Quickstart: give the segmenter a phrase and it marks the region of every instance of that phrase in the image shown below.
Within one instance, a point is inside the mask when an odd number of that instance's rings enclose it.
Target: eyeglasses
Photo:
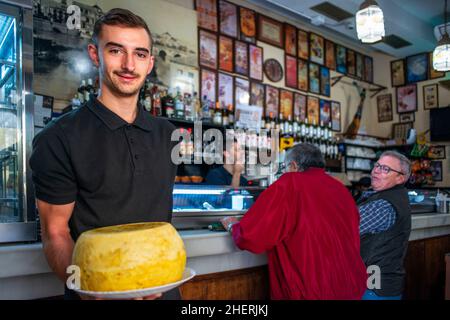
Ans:
[[[388,174],[392,171],[402,175],[404,175],[404,173],[400,171],[395,170],[386,165],[382,165],[377,162],[374,166],[373,171],[379,171],[383,173],[384,174]]]

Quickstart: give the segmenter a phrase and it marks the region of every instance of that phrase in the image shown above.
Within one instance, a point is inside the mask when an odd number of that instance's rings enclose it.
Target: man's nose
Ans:
[[[126,53],[128,54],[124,55],[122,62],[122,69],[126,70],[130,72],[134,72],[135,68],[135,66],[134,55],[131,53]]]

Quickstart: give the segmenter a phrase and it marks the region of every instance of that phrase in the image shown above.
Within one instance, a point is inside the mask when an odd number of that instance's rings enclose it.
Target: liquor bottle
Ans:
[[[275,129],[279,130],[280,134],[280,138],[284,133],[284,122],[283,113],[280,112],[279,116],[276,122],[276,127]]]
[[[276,129],[276,120],[275,120],[273,112],[270,112],[269,115],[270,122],[269,120],[270,125],[270,129]]]
[[[299,128],[300,130],[299,122],[299,118],[300,117],[296,116],[293,122],[293,128],[292,128],[294,140],[296,142],[298,142],[299,138]]]
[[[77,91],[78,91],[78,99],[79,99],[81,104],[83,104],[85,101],[85,96],[86,84],[85,80],[82,80],[80,85]]]
[[[192,99],[192,103],[194,111],[194,121],[202,120],[201,119],[201,103],[199,98],[198,97],[198,93],[196,92],[194,92]]]
[[[190,121],[194,121],[195,117],[195,112],[193,102],[190,94],[186,93],[184,95],[184,116],[186,120]]]
[[[228,121],[230,126],[234,126],[234,122],[235,122],[233,106],[230,104],[229,104],[227,109],[228,111]]]
[[[185,110],[183,98],[181,94],[180,89],[181,88],[177,87],[177,92],[174,98],[175,110],[175,118],[180,119],[184,119],[185,117]]]
[[[222,125],[222,111],[220,107],[220,102],[217,101],[216,104],[216,106],[213,118],[213,123],[217,125]]]
[[[95,93],[94,92],[93,82],[91,78],[89,78],[88,81],[88,83],[86,87],[84,92],[85,96],[85,101],[89,101],[91,100],[91,96]]]
[[[270,134],[271,124],[271,118],[268,116],[266,116],[265,119],[265,128]]]
[[[210,101],[208,100],[206,95],[204,95],[202,101],[201,106],[202,104],[202,121],[207,122],[211,122],[210,109]]]
[[[171,92],[171,90],[169,90],[163,97],[161,101],[162,103],[164,117],[165,116],[169,118],[173,118],[175,113],[174,99],[173,98]]]
[[[287,125],[287,129],[288,133],[291,137],[294,137],[294,133],[292,117],[290,114],[288,117]]]
[[[162,114],[161,100],[160,93],[157,86],[156,85],[152,87],[152,105],[151,112],[152,110],[152,115],[157,116],[161,116]]]
[[[222,111],[222,125],[225,126],[229,126],[229,113],[230,113],[228,109],[224,106],[223,107],[221,111]]]

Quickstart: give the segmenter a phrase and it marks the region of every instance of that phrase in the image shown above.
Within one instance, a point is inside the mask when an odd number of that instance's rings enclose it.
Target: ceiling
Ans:
[[[264,8],[278,12],[279,14],[286,15],[296,20],[309,23],[311,19],[321,15],[325,19],[325,24],[318,27],[326,30],[328,34],[330,33],[355,44],[364,46],[369,50],[377,50],[386,53],[395,57],[402,57],[426,51],[433,51],[436,46],[437,41],[434,35],[434,26],[444,23],[444,0],[376,0],[384,13],[386,36],[394,35],[403,39],[410,43],[410,44],[401,48],[395,48],[383,42],[370,45],[362,44],[357,38],[354,15],[358,10],[362,0],[250,0],[249,1]],[[311,8],[324,2],[328,2],[352,14],[354,16],[339,22],[313,10]],[[450,12],[448,15],[450,21]]]

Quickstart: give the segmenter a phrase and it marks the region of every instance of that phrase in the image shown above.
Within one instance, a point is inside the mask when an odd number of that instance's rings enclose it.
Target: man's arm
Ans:
[[[380,199],[368,203],[359,207],[360,217],[360,235],[363,235],[367,233],[377,233],[382,232],[387,230],[395,224],[396,218],[396,212],[393,206],[387,200]]]

